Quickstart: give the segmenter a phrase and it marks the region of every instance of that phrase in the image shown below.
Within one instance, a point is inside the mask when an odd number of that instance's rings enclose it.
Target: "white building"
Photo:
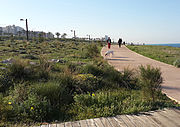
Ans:
[[[12,34],[16,36],[21,36],[22,37],[26,36],[26,30],[25,30],[21,27],[13,25],[12,26],[10,25],[5,27],[0,27],[0,35],[7,35],[5,36],[10,35]],[[30,37],[39,37],[40,34],[43,34],[40,36],[47,38],[54,38],[54,35],[50,32],[46,33],[42,31],[28,31],[29,38]]]
[[[11,26],[10,24],[9,26],[3,27],[2,28],[3,33],[17,35],[18,33],[18,31],[23,31],[24,29],[18,26],[13,25]]]

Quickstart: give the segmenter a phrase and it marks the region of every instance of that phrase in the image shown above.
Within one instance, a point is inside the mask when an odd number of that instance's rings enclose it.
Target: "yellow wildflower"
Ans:
[[[83,80],[86,80],[86,76],[84,74],[80,74],[76,77],[78,77]]]
[[[13,102],[8,102],[9,105],[13,104],[11,103]]]
[[[95,96],[94,92],[92,95],[93,96]]]
[[[29,108],[32,110],[35,108],[33,107]]]

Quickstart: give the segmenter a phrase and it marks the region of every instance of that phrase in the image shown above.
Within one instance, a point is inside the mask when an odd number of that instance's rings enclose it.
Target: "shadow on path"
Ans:
[[[112,57],[115,58],[130,58],[128,57]]]
[[[180,88],[175,87],[163,86],[162,87],[163,89],[176,90],[180,90]]]
[[[119,61],[135,61],[133,60],[129,60],[123,59],[119,59],[107,58],[106,60]]]

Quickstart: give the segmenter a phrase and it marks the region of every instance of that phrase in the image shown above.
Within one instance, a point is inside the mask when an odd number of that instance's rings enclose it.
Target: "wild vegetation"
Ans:
[[[173,65],[177,67],[180,67],[180,48],[176,47],[164,46],[153,46],[147,45],[143,45],[141,46],[128,46],[129,49],[145,56],[162,62]]]
[[[140,66],[139,70],[131,70],[125,69],[123,73],[117,71],[106,62],[100,55],[100,51],[103,45],[103,42],[78,42],[77,40],[71,41],[54,40],[50,41],[37,42],[33,41],[29,42],[21,41],[0,41],[0,61],[6,60],[12,58],[9,62],[0,63],[1,68],[0,71],[0,120],[1,126],[9,124],[22,123],[31,124],[45,122],[63,121],[76,120],[106,116],[114,116],[118,114],[134,114],[143,111],[147,111],[167,107],[173,107],[177,105],[163,94],[161,92],[161,88],[160,84],[162,79],[160,70],[156,68]]]

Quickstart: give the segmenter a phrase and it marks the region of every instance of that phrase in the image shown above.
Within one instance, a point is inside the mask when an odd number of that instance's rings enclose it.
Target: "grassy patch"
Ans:
[[[179,63],[180,62],[176,61],[180,59],[180,48],[175,47],[163,46],[155,46],[146,45],[142,46],[128,46],[129,49],[150,58],[163,62],[169,64],[174,65],[178,67]]]
[[[71,106],[70,110],[68,112],[70,116],[71,116],[73,120],[86,119],[97,117],[104,117],[113,116],[121,114],[136,114],[139,112],[153,110],[158,108],[163,105],[164,106],[173,106],[173,105],[170,101],[168,102],[165,95],[161,95],[156,98],[156,101],[152,103],[152,101],[150,101],[144,97],[142,91],[140,90],[132,90],[122,89],[119,88],[115,90],[114,89],[106,91],[101,91],[93,93],[85,94],[78,95],[74,96],[74,101],[75,101]]]

